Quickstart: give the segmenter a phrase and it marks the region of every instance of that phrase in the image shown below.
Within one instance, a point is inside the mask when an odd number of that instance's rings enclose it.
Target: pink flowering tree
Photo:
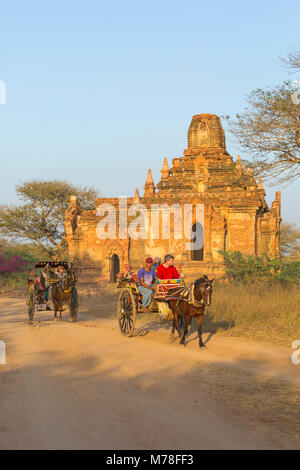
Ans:
[[[5,275],[24,272],[27,268],[28,262],[24,260],[21,256],[17,255],[13,256],[9,259],[7,259],[4,255],[0,253],[0,275]]]

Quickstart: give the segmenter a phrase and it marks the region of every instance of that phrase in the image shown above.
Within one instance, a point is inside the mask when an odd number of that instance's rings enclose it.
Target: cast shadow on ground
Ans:
[[[204,339],[204,344],[207,344],[216,333],[220,330],[227,330],[234,326],[233,322],[225,321],[215,321],[212,317],[208,315],[204,320],[203,325],[203,334],[208,333],[208,336]],[[160,319],[156,320],[151,319],[144,325],[135,329],[133,336],[145,336],[151,333],[156,332],[160,330],[170,330],[171,334],[172,325],[172,321],[165,321]],[[193,341],[198,341],[197,326],[196,320],[193,319],[189,328],[188,333],[186,337],[186,344]],[[174,334],[174,341],[178,335]]]

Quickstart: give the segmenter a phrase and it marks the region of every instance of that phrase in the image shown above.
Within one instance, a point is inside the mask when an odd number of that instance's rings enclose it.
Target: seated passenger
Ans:
[[[153,264],[151,269],[156,272],[157,267],[161,264],[161,258],[157,257],[155,257],[154,260],[154,264]]]
[[[167,254],[164,259],[164,263],[158,266],[156,270],[157,275],[159,279],[179,279],[180,275],[174,265],[174,256],[170,254]]]
[[[59,265],[57,269],[56,278],[58,279],[61,289],[63,289],[63,282],[67,275],[63,266],[61,265]]]
[[[145,263],[145,267],[141,268],[138,272],[138,277],[140,285],[138,286],[139,292],[143,295],[142,305],[142,309],[145,313],[149,311],[149,307],[151,303],[153,291],[154,291],[154,282],[156,274],[151,268],[153,264],[153,260],[151,257],[147,257]]]

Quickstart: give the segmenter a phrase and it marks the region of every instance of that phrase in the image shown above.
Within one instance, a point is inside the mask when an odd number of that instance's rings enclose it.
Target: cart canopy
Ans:
[[[36,268],[44,268],[47,266],[51,267],[52,268],[56,268],[61,266],[65,268],[66,269],[71,269],[72,267],[72,263],[64,261],[40,261],[33,267]]]

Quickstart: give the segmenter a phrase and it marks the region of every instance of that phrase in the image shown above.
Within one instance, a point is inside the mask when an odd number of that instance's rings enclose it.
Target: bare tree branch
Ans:
[[[292,70],[293,73],[300,71],[300,48],[296,49],[296,50],[289,53],[287,58],[281,58],[281,62],[289,69]]]
[[[293,97],[294,90],[291,82],[286,82],[281,85],[269,90],[258,89],[249,94],[247,101],[248,105],[242,113],[236,116],[236,120],[231,120],[229,124],[230,130],[234,136],[237,143],[243,150],[251,154],[254,160],[252,165],[256,176],[261,176],[273,184],[289,182],[299,177],[300,173],[300,96],[299,103]]]

